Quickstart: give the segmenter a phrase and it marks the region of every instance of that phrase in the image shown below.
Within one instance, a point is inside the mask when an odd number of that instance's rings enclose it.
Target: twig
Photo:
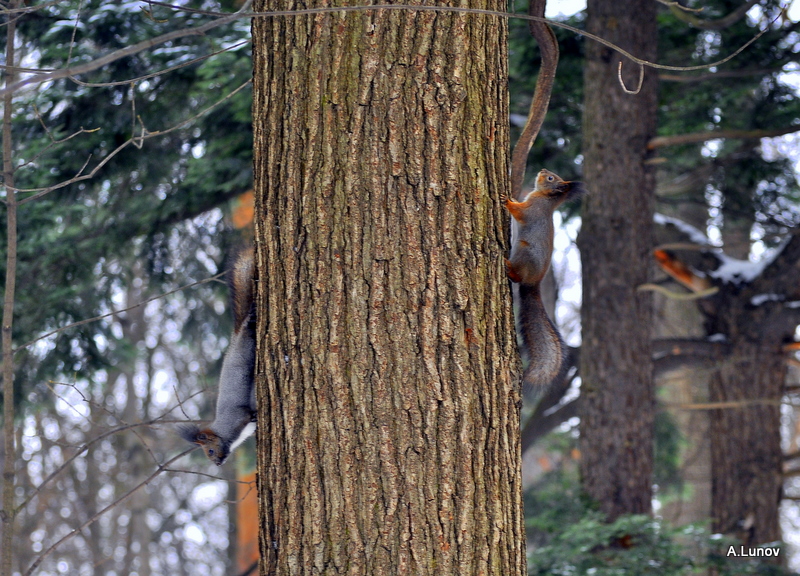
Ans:
[[[264,12],[252,12],[248,11],[252,1],[248,0],[239,11],[220,17],[216,20],[196,27],[173,31],[116,51],[90,62],[73,68],[65,68],[46,73],[33,75],[0,90],[0,95],[4,96],[8,92],[15,92],[25,86],[88,73],[123,58],[167,42],[183,37],[202,35],[211,30],[239,19],[262,17],[272,18],[277,17],[359,11],[392,10],[429,11],[474,14],[541,22],[566,30],[600,43],[635,63],[647,67],[661,70],[682,71],[702,70],[719,66],[733,59],[770,30],[770,26],[782,16],[780,14],[771,20],[767,26],[729,55],[712,63],[692,66],[676,66],[660,64],[639,58],[611,42],[595,35],[567,24],[540,17],[507,12],[472,8],[440,6],[396,4],[392,5],[382,4],[367,6],[361,5]],[[165,6],[171,6],[177,9],[181,7],[158,3]]]
[[[213,480],[246,485],[250,487],[254,486],[254,481],[234,480],[211,474],[193,470],[174,468],[165,469],[165,471],[176,473],[180,473],[205,477]],[[199,449],[199,446],[195,447]]]
[[[6,15],[23,13],[26,14],[46,8],[58,4],[60,0],[49,0],[51,1],[44,2],[35,6],[18,8],[12,7],[10,8],[0,7],[0,13]]]
[[[72,28],[71,38],[67,58],[67,65],[68,67],[72,59],[72,55],[75,44],[75,39],[77,32],[78,26],[80,22],[81,10],[82,10],[83,0],[80,0],[77,10],[75,18],[75,22]]]
[[[17,192],[24,193],[37,192],[22,200],[17,204],[22,205],[35,200],[49,193],[75,183],[93,178],[99,170],[124,149],[128,146],[152,138],[168,134],[194,121],[229,99],[250,84],[252,80],[247,81],[213,104],[189,118],[165,130],[144,133],[138,137],[133,135],[110,153],[86,175],[81,174],[91,158],[91,155],[76,176],[72,178],[49,187],[28,189],[18,189]]]
[[[165,470],[174,462],[194,450],[194,448],[189,448],[160,465],[148,478],[141,482],[124,495],[101,510],[88,519],[77,528],[74,529],[61,538],[44,551],[33,563],[23,575],[30,576],[47,556],[48,556],[60,545],[78,534],[84,529],[95,522],[103,515],[129,498],[140,489],[147,485]]]
[[[662,147],[698,143],[720,138],[733,139],[757,139],[782,136],[788,134],[800,131],[800,125],[794,125],[786,127],[768,130],[764,129],[746,130],[722,130],[667,136],[656,137],[650,140],[647,145],[647,149],[651,150]]]
[[[226,271],[211,277],[182,286],[162,294],[153,297],[146,300],[123,309],[111,312],[91,318],[75,322],[49,332],[30,341],[16,348],[14,353],[31,345],[41,340],[60,332],[82,325],[94,322],[128,311],[183,290],[204,284],[216,280],[225,275]]]
[[[641,90],[643,84],[644,76],[644,65],[640,64],[639,67],[639,76],[638,83],[636,88],[632,90],[627,88],[622,77],[622,73],[623,61],[620,61],[618,67],[618,80],[624,92],[628,94],[638,94]]]
[[[17,511],[21,510],[37,496],[41,492],[44,487],[68,467],[76,459],[88,450],[91,446],[107,437],[129,429],[141,427],[147,427],[170,424],[177,424],[185,422],[184,420],[165,420],[160,417],[150,421],[123,425],[106,431],[93,438],[79,447],[75,453],[73,454],[52,472],[38,485],[25,498],[15,509]],[[176,408],[172,407],[163,414],[168,414]],[[189,397],[205,392],[201,390]]]
[[[81,86],[90,87],[112,87],[134,83],[160,76],[178,69],[184,68],[207,59],[226,52],[235,50],[250,43],[250,40],[243,40],[243,41],[226,48],[221,49],[202,56],[200,56],[153,73],[126,80],[110,82],[84,82],[72,77],[68,78],[72,81]]]
[[[772,68],[754,69],[732,70],[720,71],[690,76],[686,75],[665,74],[659,74],[659,80],[671,82],[689,83],[702,82],[708,80],[714,80],[724,78],[741,78],[753,76],[763,76],[769,74],[779,74],[789,71],[783,69],[783,65]]]
[[[88,73],[121,59],[138,53],[153,47],[170,41],[189,36],[201,36],[213,29],[232,22],[238,19],[249,17],[248,11],[252,0],[247,0],[240,10],[236,12],[199,26],[170,32],[115,51],[102,57],[78,66],[64,68],[43,74],[36,74],[5,87],[0,93],[3,97],[7,93],[14,93],[25,86]]]
[[[85,133],[91,133],[99,131],[100,128],[87,129],[81,128],[75,132],[64,138],[56,140],[49,128],[44,121],[35,103],[32,104],[35,116],[46,133],[51,142],[40,151],[35,154],[31,159],[17,166],[17,170],[35,163],[52,148],[56,145],[63,143]]]
[[[681,5],[678,1],[660,0],[656,0],[660,3],[665,5],[669,7],[674,7],[682,11],[698,13],[703,11],[704,7],[694,9]]]
[[[715,20],[706,20],[695,16],[689,13],[690,11],[679,5],[675,6],[671,6],[671,12],[676,18],[694,27],[705,30],[720,30],[728,27],[739,20],[743,18],[752,7],[758,4],[759,0],[748,0],[730,13],[723,17]]]

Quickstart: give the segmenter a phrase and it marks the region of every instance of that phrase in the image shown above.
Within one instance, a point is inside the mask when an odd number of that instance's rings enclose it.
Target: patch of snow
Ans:
[[[691,225],[677,218],[667,216],[659,213],[654,213],[654,221],[656,224],[663,225],[671,224],[673,225],[689,237],[692,242],[704,246],[711,246],[712,244],[706,235],[698,229]]]
[[[750,303],[754,306],[759,306],[769,301],[778,302],[785,300],[785,296],[778,294],[760,294],[755,296],[750,299]]]
[[[709,273],[710,276],[728,283],[750,282],[759,276],[763,270],[772,260],[771,258],[765,258],[757,262],[753,262],[732,258],[719,251],[716,255],[722,263],[720,267]]]

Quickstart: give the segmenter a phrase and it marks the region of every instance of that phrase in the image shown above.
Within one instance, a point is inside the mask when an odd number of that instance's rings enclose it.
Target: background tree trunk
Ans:
[[[585,70],[584,151],[584,176],[590,192],[585,199],[581,232],[579,238],[583,271],[582,345],[581,356],[582,391],[580,440],[582,484],[588,494],[611,519],[626,513],[649,513],[651,506],[652,462],[652,430],[654,403],[650,338],[651,314],[650,296],[636,292],[637,287],[647,281],[652,258],[652,219],[654,207],[654,171],[645,164],[648,140],[656,134],[657,76],[647,70],[640,93],[633,95],[624,93],[617,79],[619,56],[607,48],[588,41]],[[615,43],[641,58],[655,61],[657,44],[656,3],[646,0],[588,0],[587,30]],[[628,88],[637,87],[638,67],[626,61],[622,74]]]
[[[711,415],[712,514],[712,531],[735,535],[746,545],[762,544],[781,540],[779,514],[782,480],[782,457],[780,431],[780,402],[786,374],[786,362],[780,351],[780,342],[766,338],[760,342],[735,341],[731,352],[711,378],[710,397],[711,402],[756,401],[743,407],[712,410]]]
[[[679,405],[709,402],[709,381],[714,365],[713,360],[683,359],[676,363],[674,358],[654,351],[655,363],[654,375],[659,401],[667,404],[659,406],[666,412],[655,417],[665,419],[667,425],[675,425],[680,436],[680,452],[677,464],[679,477],[658,478],[658,460],[655,467],[655,482],[659,484],[659,495],[662,505],[658,514],[673,526],[683,526],[690,523],[706,522],[711,514],[711,488],[712,478],[710,448],[710,412],[706,410],[689,410]],[[653,299],[654,313],[653,340],[701,340],[706,338],[705,319],[696,301],[677,300],[655,292]],[[686,183],[678,179],[673,180],[659,182],[657,211],[661,214],[682,220],[700,230],[705,229],[709,217],[704,195],[707,181]],[[673,227],[655,226],[655,244],[690,243],[690,239]],[[655,274],[653,282],[665,284],[668,289],[680,293],[686,290],[678,282],[669,282],[669,276],[654,264]],[[673,198],[690,199],[690,201],[671,203]],[[667,472],[662,468],[662,476]]]
[[[253,20],[255,166],[259,352],[256,370],[259,407],[258,455],[262,574],[523,574],[525,570],[519,443],[519,400],[510,294],[502,260],[508,226],[498,199],[508,193],[507,24],[500,18],[427,12],[376,11]],[[256,10],[305,7],[259,1]],[[474,6],[503,10],[506,4],[495,2]]]
[[[720,287],[720,292],[703,304],[706,310],[708,334],[724,334],[725,355],[710,380],[710,402],[741,403],[738,407],[729,406],[711,412],[712,526],[713,530],[738,536],[746,546],[780,540],[779,508],[783,478],[783,459],[781,445],[781,401],[787,374],[787,366],[781,345],[792,340],[797,324],[796,312],[780,302],[758,302],[766,294],[786,294],[787,301],[797,296],[800,243],[793,237],[770,262],[760,275],[750,282],[725,282]]]

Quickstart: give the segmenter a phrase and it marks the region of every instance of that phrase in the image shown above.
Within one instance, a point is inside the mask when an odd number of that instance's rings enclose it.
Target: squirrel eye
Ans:
[[[547,176],[547,180],[551,182],[555,179],[554,178],[551,174],[550,176]]]
[[[215,451],[213,450],[215,449],[209,449],[208,451],[208,455],[210,456],[214,456]]]

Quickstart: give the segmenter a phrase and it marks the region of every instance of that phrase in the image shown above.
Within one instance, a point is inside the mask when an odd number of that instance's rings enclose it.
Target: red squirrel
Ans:
[[[253,251],[249,248],[236,256],[229,278],[229,286],[234,316],[234,329],[229,346],[224,358],[219,381],[215,420],[206,427],[188,424],[179,426],[179,433],[185,439],[202,447],[207,457],[218,466],[222,465],[233,450],[256,431],[256,410],[254,384],[255,340],[254,269]]]
[[[550,266],[553,248],[554,231],[553,218],[554,211],[564,202],[576,198],[585,191],[581,182],[567,182],[549,170],[541,170],[537,175],[535,188],[520,203],[507,198],[501,199],[512,217],[512,234],[510,255],[506,262],[507,275],[511,281],[517,284],[516,329],[520,351],[524,363],[523,385],[541,391],[561,374],[565,361],[567,349],[556,327],[546,314],[540,292],[540,284]]]

